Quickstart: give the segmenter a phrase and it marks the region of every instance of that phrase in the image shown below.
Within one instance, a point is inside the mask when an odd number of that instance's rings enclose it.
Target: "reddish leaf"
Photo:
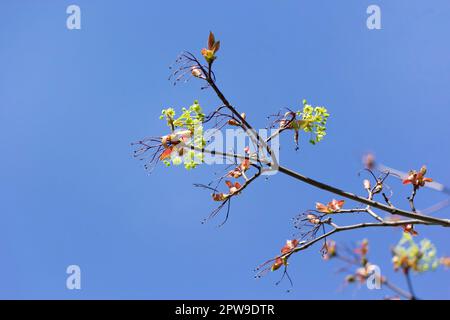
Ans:
[[[317,202],[316,205],[316,210],[323,213],[328,213],[328,207],[321,203]]]
[[[214,193],[216,194],[212,194],[212,197],[214,201],[223,201],[227,198],[226,197],[223,193]]]
[[[340,210],[343,206],[345,202],[345,200],[341,200],[339,201],[334,199],[328,204],[328,208],[332,211],[336,211]]]
[[[277,270],[284,264],[285,264],[285,262],[283,258],[279,257],[277,258],[276,258],[274,263],[271,268],[272,271],[276,271]]]
[[[168,147],[168,148],[164,150],[162,154],[160,155],[160,159],[161,161],[166,159],[170,157],[173,150],[173,147]]]
[[[213,33],[211,31],[208,38],[208,49],[212,50],[215,43],[215,37]]]
[[[292,250],[296,248],[299,242],[297,239],[292,239],[294,240],[288,240],[286,241],[286,245],[281,249],[281,253],[284,254],[290,253]]]
[[[211,49],[214,53],[217,53],[219,51],[220,47],[220,41],[216,41],[218,42],[215,42]]]

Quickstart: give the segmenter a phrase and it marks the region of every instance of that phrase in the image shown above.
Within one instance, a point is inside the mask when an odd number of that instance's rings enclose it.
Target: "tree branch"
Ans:
[[[436,224],[447,227],[450,227],[450,219],[441,219],[414,212],[404,210],[372,200],[371,198],[365,198],[352,193],[347,192],[337,188],[318,181],[302,175],[294,171],[279,165],[278,162],[271,149],[268,145],[265,140],[261,139],[259,135],[240,113],[234,108],[221,91],[216,84],[215,80],[212,76],[212,64],[210,63],[206,69],[191,53],[188,59],[195,63],[197,68],[199,68],[205,76],[204,80],[208,83],[222,102],[241,123],[244,129],[253,136],[250,137],[258,148],[262,145],[267,150],[273,161],[267,165],[273,170],[276,170],[296,179],[323,190],[325,190],[346,198],[389,213],[402,216],[420,221]],[[368,213],[370,214],[379,221],[384,221],[372,211]],[[280,134],[279,130],[276,134]]]
[[[419,221],[439,225],[446,227],[450,227],[450,219],[442,219],[408,211],[385,205],[376,201],[365,198],[342,190],[324,183],[318,181],[300,174],[283,166],[279,166],[278,170],[282,173],[320,189],[325,190],[338,195],[357,202],[368,205],[370,206],[389,213],[402,216],[413,219],[417,219]]]

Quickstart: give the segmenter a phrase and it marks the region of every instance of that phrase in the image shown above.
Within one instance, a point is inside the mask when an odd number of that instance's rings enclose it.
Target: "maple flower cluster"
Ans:
[[[404,233],[402,238],[392,251],[393,256],[392,261],[394,266],[394,270],[402,270],[405,274],[411,270],[420,273],[430,270],[436,269],[439,265],[439,260],[436,256],[437,251],[434,245],[428,240],[424,239],[418,244],[415,243],[412,237],[409,233]]]
[[[163,109],[161,114],[160,119],[165,119],[171,132],[161,138],[161,143],[164,149],[158,158],[167,166],[174,165],[179,165],[184,162],[185,168],[189,170],[194,168],[203,161],[203,153],[197,152],[192,148],[202,149],[206,143],[203,136],[203,128],[202,123],[205,117],[201,107],[197,100],[188,108],[182,108],[182,112],[180,116],[176,118],[176,111],[172,108]]]
[[[279,128],[283,130],[294,130],[294,140],[298,149],[299,139],[299,132],[302,131],[311,135],[309,142],[314,145],[323,140],[326,134],[326,124],[329,117],[329,113],[325,107],[319,106],[314,107],[303,100],[303,109],[296,112],[290,111],[285,113],[284,117],[279,122]]]

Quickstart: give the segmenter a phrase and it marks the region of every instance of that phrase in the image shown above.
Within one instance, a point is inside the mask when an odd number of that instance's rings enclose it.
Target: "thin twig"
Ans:
[[[408,197],[409,202],[410,204],[411,210],[412,212],[416,212],[416,210],[414,202],[418,187],[414,186],[412,191],[411,196]]]
[[[417,298],[414,292],[411,279],[409,270],[408,269],[405,273],[404,272],[405,276],[407,283],[411,298],[409,299],[413,300],[417,300]]]
[[[382,278],[382,284],[384,285],[394,292],[408,300],[413,300],[413,296],[411,294],[404,290],[398,287],[390,282],[385,278]]]

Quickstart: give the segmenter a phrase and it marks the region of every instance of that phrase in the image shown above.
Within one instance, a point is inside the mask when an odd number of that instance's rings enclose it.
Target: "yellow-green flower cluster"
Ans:
[[[297,115],[304,121],[301,128],[304,132],[309,132],[312,136],[309,142],[314,145],[322,140],[326,134],[326,125],[329,115],[328,111],[325,107],[319,106],[314,107],[308,104],[306,100],[303,100],[303,111],[297,111]]]
[[[169,166],[172,164],[176,166],[180,165],[184,162],[185,169],[189,170],[197,167],[196,166],[204,161],[203,153],[197,150],[204,148],[206,144],[203,134],[203,128],[202,124],[204,120],[205,116],[199,103],[196,99],[193,104],[188,108],[182,108],[180,117],[176,117],[176,111],[172,108],[163,109],[160,116],[161,120],[165,119],[172,134],[180,134],[180,138],[184,139],[185,148],[181,151],[178,148],[177,152],[173,152],[174,156],[169,159],[164,160],[164,165]],[[197,151],[191,149],[195,147]]]
[[[437,253],[435,246],[427,239],[421,240],[419,244],[416,244],[410,233],[404,233],[402,238],[395,248],[393,248],[393,262],[395,270],[401,269],[406,272],[410,270],[413,270],[420,273],[436,269],[439,265],[439,260],[436,255]]]
[[[183,107],[181,116],[175,119],[176,111],[172,108],[163,109],[160,118],[161,120],[165,118],[169,127],[173,130],[176,128],[184,128],[189,130],[194,131],[195,126],[201,125],[203,121],[205,116],[200,105],[196,99],[194,102],[188,109]]]

